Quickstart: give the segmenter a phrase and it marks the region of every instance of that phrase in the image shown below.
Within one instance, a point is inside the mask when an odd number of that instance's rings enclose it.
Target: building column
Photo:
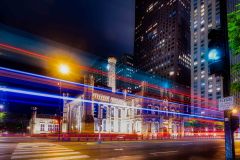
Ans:
[[[82,129],[82,133],[94,133],[94,125],[93,108],[93,103],[91,102],[84,102],[83,107],[83,114]],[[94,89],[94,79],[92,75],[87,75],[85,76],[84,77],[84,84],[87,86],[84,86],[84,94],[83,99],[86,100],[92,101],[92,96]]]
[[[68,108],[69,105],[66,99],[64,99],[63,102],[63,112],[62,127],[61,125],[62,129],[62,133],[67,133],[67,132],[69,129],[69,116],[68,118],[69,112],[69,106]],[[68,97],[68,92],[67,94],[63,93],[63,97]]]
[[[35,133],[36,125],[36,119],[37,111],[37,107],[32,107],[32,112],[33,110],[32,114],[32,118],[30,126],[30,134],[34,134]]]

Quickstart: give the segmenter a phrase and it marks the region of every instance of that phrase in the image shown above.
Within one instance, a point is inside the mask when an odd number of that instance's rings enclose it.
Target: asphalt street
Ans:
[[[224,142],[223,140],[183,140],[145,141],[139,141],[103,142],[102,144],[98,144],[94,142],[54,142],[47,139],[29,138],[14,138],[0,137],[0,159],[3,160],[13,159],[26,160],[30,159],[59,160],[78,159],[101,160],[160,160],[158,159],[165,160],[223,160],[225,159]],[[240,141],[236,141],[236,151],[237,157],[240,157]]]

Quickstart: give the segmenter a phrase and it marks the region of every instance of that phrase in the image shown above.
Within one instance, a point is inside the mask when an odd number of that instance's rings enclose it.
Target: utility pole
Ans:
[[[59,105],[58,112],[59,110],[58,117],[58,127],[59,125],[58,130],[58,141],[62,140],[61,139],[61,114],[62,100],[62,83],[60,79],[59,84],[59,94],[61,98],[59,100]]]
[[[100,104],[99,107],[98,111],[99,109],[98,114],[98,144],[101,144],[101,137],[102,123],[102,108]]]
[[[225,59],[225,63],[224,67],[226,67],[226,71],[223,77],[224,78],[223,81],[224,97],[226,97],[230,96],[230,57],[228,41],[228,33],[227,14],[227,0],[220,0],[220,16],[221,26],[223,31],[224,41],[223,46],[224,44]],[[234,136],[234,131],[232,127],[232,111],[230,110],[225,110],[224,113],[224,121],[225,141],[225,156],[226,160],[233,160],[235,159],[235,155]]]

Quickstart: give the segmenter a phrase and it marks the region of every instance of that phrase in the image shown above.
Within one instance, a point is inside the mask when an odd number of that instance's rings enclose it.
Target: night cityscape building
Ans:
[[[159,75],[168,79],[170,79],[180,84],[183,84],[190,87],[190,68],[191,64],[190,51],[190,0],[180,0],[182,1],[174,0],[136,0],[135,17],[135,36],[134,53],[134,57],[136,61],[136,66],[138,70],[146,71],[152,74]]]
[[[192,105],[195,106],[208,107],[212,108],[217,106],[216,100],[223,97],[223,77],[215,75],[210,75],[209,71],[207,58],[208,46],[208,34],[211,29],[218,29],[221,27],[220,20],[220,5],[219,0],[203,1],[205,0],[194,0],[191,4],[191,65],[192,63],[191,70],[191,89]],[[193,112],[197,114],[202,114],[204,115],[208,113],[202,113],[200,109],[195,108]]]
[[[32,134],[36,134],[53,133],[57,133],[59,130],[59,125],[57,116],[53,115],[45,114],[37,114],[37,108],[35,107],[34,106],[32,110],[33,110],[31,118],[29,122],[29,133]]]
[[[127,54],[120,58],[110,57],[106,60],[99,61],[95,59],[91,59],[92,64],[87,64],[88,60],[84,61],[83,65],[88,65],[81,75],[83,78],[81,86],[85,85],[83,90],[79,89],[62,87],[57,86],[49,87],[47,91],[45,84],[41,84],[41,89],[37,88],[36,82],[26,83],[27,79],[19,80],[29,88],[35,90],[57,94],[62,93],[66,93],[72,97],[76,97],[75,100],[70,100],[64,101],[62,121],[62,132],[67,133],[68,131],[75,132],[75,131],[82,132],[90,131],[97,134],[100,123],[106,132],[132,134],[137,133],[155,137],[166,133],[170,136],[175,137],[186,135],[193,135],[193,126],[186,125],[189,121],[189,117],[182,116],[179,114],[192,115],[191,111],[189,92],[189,88],[183,87],[177,83],[163,76],[139,70],[136,73],[133,64],[133,58]],[[34,55],[39,55],[37,52],[45,54],[44,49],[49,48],[55,50],[59,50],[59,46],[67,50],[67,47],[54,43],[54,44],[44,41],[28,39],[20,36],[8,31],[2,31],[3,35],[1,42],[8,45],[2,46],[1,49],[5,56],[10,55],[4,53],[10,53],[15,56],[19,52],[25,56],[30,56],[25,54],[29,50],[34,52]],[[57,126],[58,117],[44,114],[33,114],[30,125],[30,129],[31,133],[53,133],[58,131]],[[47,112],[46,108],[51,109],[51,113],[56,113],[55,107],[59,106],[58,100],[45,98],[36,106],[40,109],[44,106],[44,111]],[[24,44],[16,44],[17,40],[21,41],[23,39],[30,43],[35,43],[42,47],[31,47]],[[102,120],[98,120],[99,116],[93,114],[97,112],[100,113],[101,108],[104,113]],[[34,102],[39,102],[39,98],[28,100],[29,106]],[[214,124],[207,128],[208,131],[216,131]],[[15,75],[20,76],[20,73],[15,70],[7,70]],[[71,49],[72,54],[82,53],[78,50]],[[212,112],[202,109],[202,112],[208,112],[211,118]],[[96,102],[98,103],[85,103],[84,100]],[[122,82],[127,84],[125,87],[118,84]],[[12,86],[20,82],[11,81]],[[214,117],[218,118],[222,115],[214,114]],[[60,83],[56,78],[54,83],[54,84]],[[8,40],[8,36],[14,37]],[[64,86],[69,84],[61,83]],[[133,87],[129,88],[132,83]],[[21,50],[22,47],[26,50]],[[113,113],[113,116],[108,116]],[[37,57],[30,57],[33,59]],[[86,87],[87,85],[93,87]],[[101,89],[106,91],[100,91]],[[26,106],[24,103],[22,106]],[[5,80],[8,81],[7,77]],[[21,72],[23,74],[29,75]]]
[[[196,132],[190,124],[189,116],[185,117],[180,114],[186,114],[191,115],[191,113],[185,109],[191,110],[190,104],[187,108],[183,102],[185,98],[167,91],[158,92],[158,97],[148,83],[144,81],[141,84],[140,92],[135,94],[135,95],[124,92],[113,91],[112,88],[117,83],[112,83],[108,86],[110,91],[101,90],[99,85],[95,89],[95,81],[93,75],[89,74],[84,76],[84,83],[85,85],[82,94],[78,95],[74,100],[68,100],[68,93],[63,93],[64,99],[63,106],[62,129],[62,133],[99,133],[99,131],[103,134],[135,134],[153,138],[166,137],[179,138],[185,136],[193,136],[197,133],[202,136],[207,135],[218,136],[217,132],[222,132],[221,128],[217,128],[215,124],[201,129]],[[33,134],[48,133],[55,133],[57,130],[52,128],[54,122],[56,122],[57,118],[48,117],[43,115],[37,115],[35,110],[31,122],[34,122],[30,128],[34,131]],[[111,73],[116,73],[115,63],[116,59],[112,57],[109,57],[107,66],[112,69],[107,71],[107,82],[117,81]],[[221,117],[221,114],[212,114],[213,118]],[[201,111],[210,112],[204,109]],[[206,124],[203,119],[203,124]]]
[[[133,90],[135,85],[134,84],[132,80],[136,69],[134,67],[134,63],[133,56],[129,54],[123,54],[119,59],[117,63],[116,72],[118,76],[124,77],[128,79],[128,81],[124,81],[118,80],[117,83],[117,88],[121,89],[119,90],[123,90],[125,89],[128,93],[132,93]]]

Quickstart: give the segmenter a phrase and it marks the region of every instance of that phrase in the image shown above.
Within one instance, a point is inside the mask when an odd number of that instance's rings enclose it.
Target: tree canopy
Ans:
[[[238,10],[229,14],[228,15],[228,31],[229,43],[230,51],[232,55],[233,58],[236,58],[236,56],[240,56],[240,10]],[[236,62],[238,63],[232,64],[231,69],[231,73],[235,75],[236,76],[240,76],[240,62]],[[233,93],[240,92],[240,83],[239,79],[235,79],[235,80],[231,85],[231,90]]]

